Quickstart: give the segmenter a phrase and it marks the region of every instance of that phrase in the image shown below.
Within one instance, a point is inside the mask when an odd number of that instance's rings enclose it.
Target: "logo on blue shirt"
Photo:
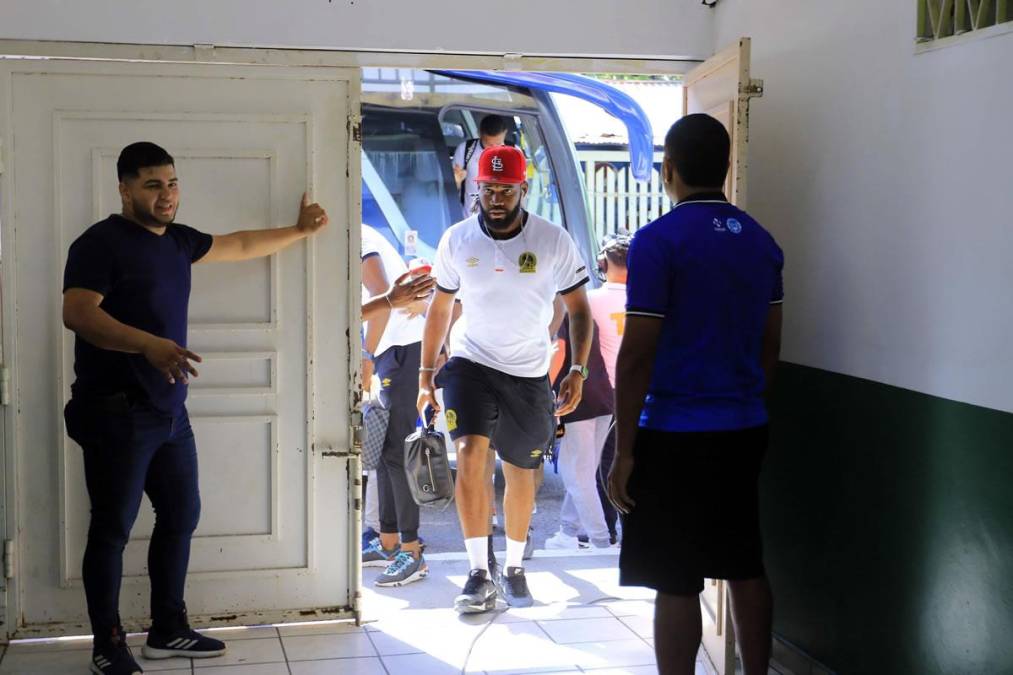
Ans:
[[[729,218],[726,223],[727,229],[734,234],[739,234],[742,230],[742,225],[738,220],[733,218]]]

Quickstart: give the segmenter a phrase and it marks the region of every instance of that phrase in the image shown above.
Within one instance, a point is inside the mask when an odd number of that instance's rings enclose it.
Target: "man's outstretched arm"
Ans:
[[[212,246],[204,256],[197,263],[239,261],[268,256],[296,242],[314,234],[328,224],[328,217],[325,210],[318,204],[309,202],[308,195],[303,193],[297,222],[294,226],[261,230],[238,231],[225,235],[214,235]]]

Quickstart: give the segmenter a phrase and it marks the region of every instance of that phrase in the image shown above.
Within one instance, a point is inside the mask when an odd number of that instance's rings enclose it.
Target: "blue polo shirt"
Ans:
[[[181,224],[170,224],[161,236],[119,215],[112,215],[87,229],[70,247],[64,275],[64,289],[80,288],[94,291],[104,296],[100,307],[112,317],[125,324],[186,346],[188,321],[188,304],[191,287],[191,265],[207,253],[213,242],[212,236]],[[102,395],[125,392],[144,401],[157,411],[167,415],[176,415],[183,409],[188,386],[178,381],[173,385],[141,355],[100,349],[77,335],[75,343],[75,381],[73,391],[75,396]]]
[[[640,419],[640,427],[668,432],[725,431],[763,425],[768,419],[762,395],[765,382],[761,362],[763,336],[770,305],[783,302],[782,272],[784,255],[770,234],[745,212],[728,203],[721,193],[699,194],[677,204],[673,210],[636,232],[628,257],[627,314],[660,318],[663,322],[648,392]]]

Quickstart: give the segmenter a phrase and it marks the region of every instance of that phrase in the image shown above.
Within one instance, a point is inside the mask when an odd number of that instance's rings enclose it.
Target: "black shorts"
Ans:
[[[768,439],[768,426],[722,432],[674,433],[639,428],[634,447],[634,469],[627,489],[636,506],[623,520],[623,536],[620,557],[620,585],[644,586],[673,595],[694,595],[703,591],[705,578],[735,580],[756,578],[764,575],[758,508],[758,478]]]
[[[503,461],[524,469],[537,469],[553,443],[555,432],[555,404],[548,377],[516,377],[456,356],[450,359],[438,373],[435,384],[443,390],[444,411],[449,432],[453,440],[466,435],[487,436]]]

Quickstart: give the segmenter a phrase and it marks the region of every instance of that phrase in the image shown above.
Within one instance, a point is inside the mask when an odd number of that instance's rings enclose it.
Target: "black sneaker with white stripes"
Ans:
[[[95,646],[90,667],[91,672],[100,675],[136,675],[144,672],[133,657],[121,629],[117,627],[113,629],[111,637],[103,644]]]
[[[166,634],[159,633],[153,628],[148,634],[146,643],[142,649],[142,653],[145,658],[154,660],[174,657],[199,658],[209,658],[223,655],[226,650],[226,646],[223,642],[203,635],[185,626],[179,630]]]

